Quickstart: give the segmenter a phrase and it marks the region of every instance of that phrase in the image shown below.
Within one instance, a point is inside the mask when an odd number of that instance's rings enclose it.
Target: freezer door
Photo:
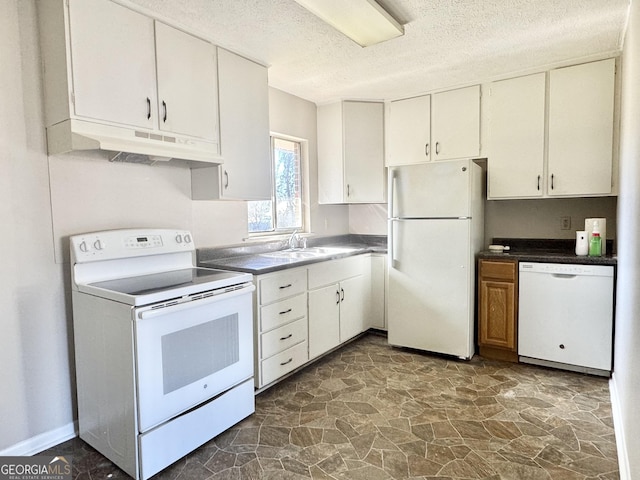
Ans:
[[[431,220],[392,220],[389,228],[394,240],[389,255],[388,284],[388,339],[390,344],[457,356],[461,358],[471,358],[474,353],[473,341],[474,323],[473,307],[474,263],[470,243],[471,220],[453,220],[435,219]]]
[[[481,170],[479,166],[469,160],[415,165],[390,168],[389,173],[390,204],[389,217],[406,218],[465,217],[472,216],[472,187],[471,176],[477,174],[477,170]]]

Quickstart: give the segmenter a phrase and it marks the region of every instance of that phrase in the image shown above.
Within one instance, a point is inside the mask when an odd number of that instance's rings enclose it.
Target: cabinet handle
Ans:
[[[279,285],[279,289],[284,289],[292,287],[292,284],[286,284],[288,285],[280,286]]]
[[[291,312],[292,311],[291,307],[290,309],[283,311],[279,312],[280,315],[284,315]],[[279,288],[283,288],[285,287],[281,287]]]
[[[351,185],[347,184],[347,197],[351,196],[350,195],[350,186]]]
[[[340,290],[342,295],[341,296],[341,301],[344,301],[345,296],[344,291],[345,290],[341,288]]]
[[[151,117],[151,101],[149,97],[146,98],[147,106],[147,119],[149,120]]]
[[[224,187],[225,190],[228,189],[229,183],[229,176],[227,171],[225,169],[224,171],[224,176],[225,180]]]
[[[426,143],[425,146],[425,156],[429,156],[429,143]]]
[[[293,358],[288,358],[290,359],[284,362],[281,362],[280,365],[283,366],[288,364],[292,362]]]
[[[336,304],[339,304],[340,302],[340,292],[338,289],[336,292]]]
[[[436,142],[435,147],[436,147],[435,150],[436,155],[438,155],[440,153],[439,142]]]
[[[540,191],[540,183],[541,177],[539,174],[537,177],[537,190]]]
[[[565,349],[565,345],[564,344],[560,344],[559,347],[561,349]]]
[[[551,188],[553,191],[554,187],[554,174],[551,174]]]
[[[166,124],[167,118],[167,106],[165,101],[162,101],[163,111],[163,122],[165,122]]]
[[[288,339],[292,337],[293,336],[291,332],[290,334],[284,337],[281,337],[280,340],[283,341]]]

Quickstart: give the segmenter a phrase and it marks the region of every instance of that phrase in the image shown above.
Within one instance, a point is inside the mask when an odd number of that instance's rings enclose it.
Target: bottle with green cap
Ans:
[[[602,250],[602,240],[600,236],[599,227],[598,221],[594,222],[592,234],[589,244],[589,256],[594,257],[600,257]]]

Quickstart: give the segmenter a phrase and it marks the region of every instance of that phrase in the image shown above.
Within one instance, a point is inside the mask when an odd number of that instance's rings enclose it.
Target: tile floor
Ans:
[[[355,480],[402,479],[507,479],[522,480],[555,479],[619,479],[607,379],[531,366],[484,360],[476,357],[470,362],[455,361],[389,347],[384,337],[369,334],[319,361],[256,397],[256,413],[155,476],[154,480],[175,479],[324,479]],[[72,454],[78,480],[128,478],[124,473],[78,438],[50,449],[51,454]]]

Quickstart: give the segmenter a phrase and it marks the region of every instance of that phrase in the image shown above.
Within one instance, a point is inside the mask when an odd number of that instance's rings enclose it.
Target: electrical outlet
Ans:
[[[561,229],[564,230],[570,230],[571,228],[571,217],[569,216],[562,216],[564,217],[560,217],[561,223]]]

